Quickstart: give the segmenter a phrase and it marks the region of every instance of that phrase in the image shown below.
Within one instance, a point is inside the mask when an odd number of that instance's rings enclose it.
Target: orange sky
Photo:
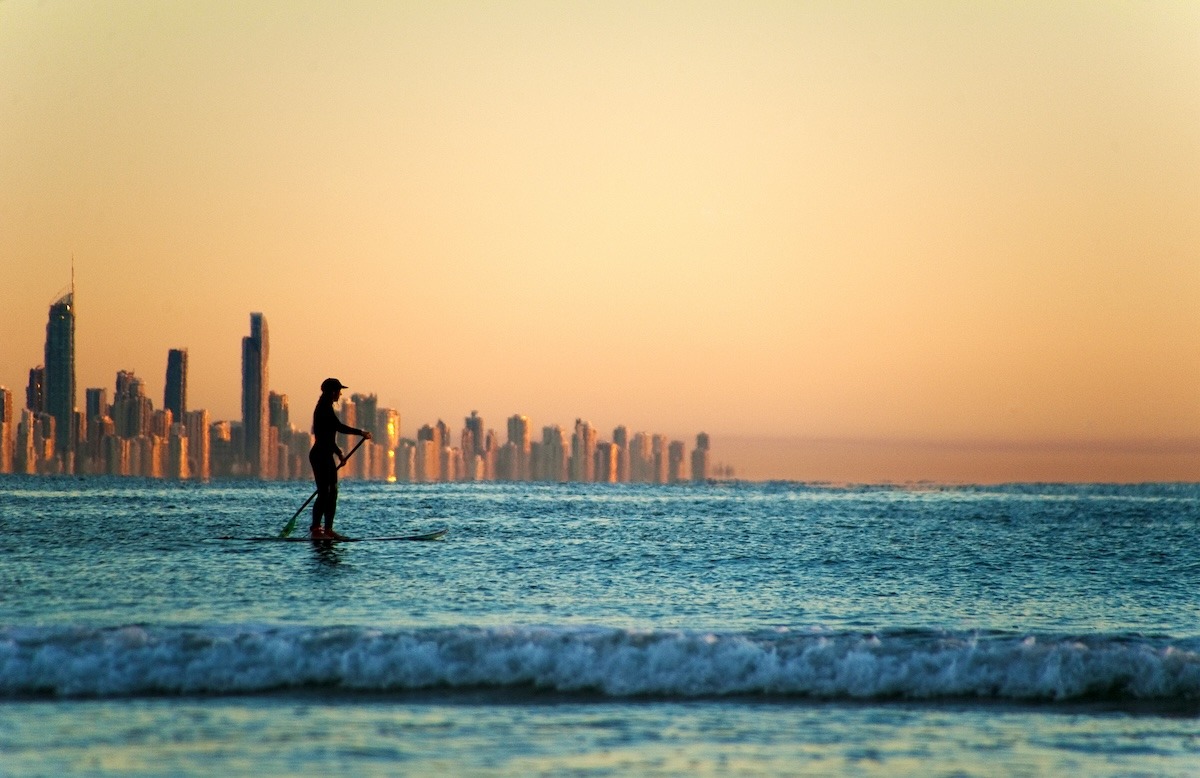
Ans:
[[[5,291],[0,323],[0,384],[22,393],[29,368],[41,362],[47,308],[76,266],[78,387],[111,386],[118,368],[137,371],[160,404],[168,348],[190,349],[190,404],[227,419],[239,416],[240,343],[252,310],[265,312],[271,332],[271,382],[304,418],[321,379],[332,374],[401,411],[406,432],[442,417],[455,428],[475,408],[499,431],[505,416],[523,412],[539,427],[585,417],[606,433],[617,423],[688,439],[701,429],[732,442],[714,455],[751,477],[835,478],[833,460],[849,478],[1056,478],[1109,480],[1200,477],[1200,4],[758,3],[8,2],[0,3],[0,255]],[[756,457],[733,436],[876,442],[893,455]],[[1040,452],[1012,468],[986,453],[999,446]],[[962,454],[922,460],[921,446],[937,444]]]

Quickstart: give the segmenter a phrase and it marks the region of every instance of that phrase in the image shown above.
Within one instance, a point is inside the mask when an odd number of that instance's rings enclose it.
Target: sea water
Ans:
[[[124,479],[0,478],[0,774],[298,775],[497,774],[1198,775],[1200,765],[1200,485],[839,486],[789,483],[662,486],[491,484],[414,485],[343,482],[337,529],[353,537],[405,534],[449,527],[436,542],[301,543],[243,540],[276,534],[310,492],[306,483],[173,483]]]

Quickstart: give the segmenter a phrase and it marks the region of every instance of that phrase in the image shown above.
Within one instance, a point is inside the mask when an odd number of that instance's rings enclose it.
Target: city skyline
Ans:
[[[956,462],[968,448],[972,456],[985,458],[989,471],[1002,474],[1000,481],[1064,481],[1068,482],[1177,481],[1196,480],[1200,444],[1187,440],[1166,446],[1135,441],[1112,441],[1099,444],[1065,442],[1027,445],[1002,442],[983,446],[952,441],[911,440],[900,443],[862,439],[785,439],[731,435],[721,437],[723,459],[708,462],[709,476],[755,480],[802,480],[824,482],[962,482],[939,473],[959,472]],[[117,414],[115,430],[122,434],[136,424],[127,418],[132,414],[150,424],[155,388],[133,370],[117,370],[114,399],[137,398]],[[29,369],[29,385],[15,392],[0,384],[8,394],[0,397],[0,419],[8,447],[25,404],[45,401],[44,364]],[[244,427],[247,408],[243,402],[241,419],[212,417],[207,409],[175,417],[198,448],[199,471],[192,477],[209,479],[209,435],[198,434],[215,422],[229,439],[229,426]],[[173,397],[182,407],[186,404],[188,349],[171,348],[167,351],[162,409],[170,409]],[[74,331],[74,287],[51,304],[44,353],[62,350],[51,345]],[[242,338],[243,388],[260,386],[258,379],[247,380],[245,357],[262,349],[266,328],[265,314],[251,313],[249,335]],[[485,435],[497,438],[493,430],[485,430],[477,409],[463,419],[461,450],[480,452]],[[266,427],[289,428],[289,394],[268,390]],[[90,419],[107,406],[107,387],[87,387],[85,404],[77,409]],[[286,478],[304,478],[303,453],[309,440],[303,427],[294,430],[303,434],[293,455],[293,470]],[[442,415],[410,435],[419,439],[434,426],[441,429],[438,440],[455,440]],[[373,414],[379,397],[355,392],[342,405],[350,414],[362,398],[369,402]],[[524,419],[525,431],[515,436],[529,440],[529,418],[519,413],[505,417],[510,437],[514,435],[513,424]],[[611,440],[593,442],[626,444],[627,424],[614,424]],[[218,477],[255,477],[228,461]],[[592,480],[592,471],[568,471],[563,480]],[[243,435],[237,455],[248,460],[251,449]],[[505,475],[506,480],[528,480],[527,470]],[[13,469],[13,458],[0,459],[0,472]],[[662,438],[664,449],[681,435],[654,435]],[[386,409],[399,429],[399,411]],[[74,354],[60,354],[63,363],[74,363]],[[70,312],[70,326],[64,330],[63,310]],[[542,428],[544,433],[561,426],[554,422]],[[702,432],[706,449],[712,436]],[[633,482],[645,482],[645,477],[633,477]],[[987,478],[966,479],[986,483]],[[587,428],[601,429],[585,421]],[[173,375],[180,385],[172,387]],[[1142,473],[1130,479],[1129,472]]]
[[[109,386],[114,368],[134,369],[160,399],[167,350],[187,348],[190,395],[217,418],[240,419],[239,375],[245,311],[265,311],[272,322],[270,382],[298,405],[326,375],[369,388],[414,419],[456,418],[473,408],[494,421],[514,412],[566,422],[583,412],[603,431],[625,424],[684,438],[703,428],[743,477],[809,480],[1172,480],[1200,478],[1200,225],[1194,214],[1200,170],[1200,8],[1192,4],[1029,6],[732,3],[454,4],[299,3],[263,6],[29,3],[0,3],[0,101],[13,108],[0,133],[0,210],[9,226],[0,259],[9,295],[0,324],[0,382],[19,388],[44,356],[43,320],[75,257],[87,325],[77,332],[79,386]]]
[[[187,410],[187,348],[167,351],[163,408],[156,409],[144,380],[131,369],[117,370],[111,405],[105,387],[87,387],[83,408],[75,406],[75,281],[69,292],[50,306],[45,341],[46,364],[31,368],[19,419],[11,390],[0,384],[0,474],[133,476],[170,479],[251,478],[261,480],[294,480],[308,477],[307,455],[312,442],[311,430],[291,424],[289,396],[269,389],[269,328],[263,312],[250,313],[250,334],[241,338],[241,419],[212,421],[207,409]],[[508,417],[505,441],[473,410],[463,423],[458,445],[445,421],[423,425],[412,438],[402,436],[400,412],[380,405],[376,395],[357,392],[342,400],[338,409],[345,422],[369,432],[362,454],[345,468],[345,477],[390,482],[525,481],[593,483],[705,483],[714,475],[733,477],[732,468],[711,464],[709,437],[701,432],[689,456],[684,443],[662,435],[613,429],[613,442],[603,441],[591,424],[577,417],[571,440],[557,423],[544,427],[542,442],[533,442],[529,418],[518,414]]]

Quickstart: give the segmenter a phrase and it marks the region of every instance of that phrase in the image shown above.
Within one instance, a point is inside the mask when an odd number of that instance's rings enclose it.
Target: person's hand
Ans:
[[[372,439],[372,435],[370,431],[364,431],[363,436],[364,440],[370,440]]]
[[[344,466],[348,458],[339,452],[338,455],[340,461],[339,468]]]

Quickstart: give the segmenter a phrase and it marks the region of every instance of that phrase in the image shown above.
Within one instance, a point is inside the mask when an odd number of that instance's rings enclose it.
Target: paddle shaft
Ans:
[[[304,502],[287,523],[278,537],[284,538],[288,537],[294,529],[298,517],[317,495],[320,489],[313,492]],[[362,437],[346,456],[336,469],[340,470],[350,458],[366,440],[366,437]]]

